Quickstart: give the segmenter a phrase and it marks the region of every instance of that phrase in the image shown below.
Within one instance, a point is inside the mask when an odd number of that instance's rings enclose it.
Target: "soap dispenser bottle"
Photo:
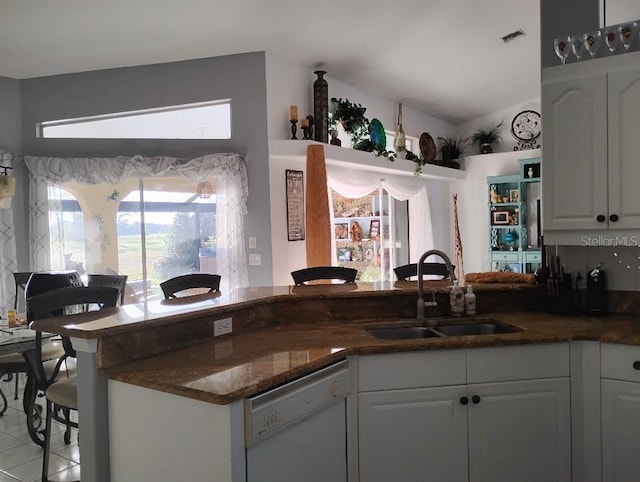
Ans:
[[[465,314],[468,316],[476,316],[476,297],[470,284],[467,288],[466,295],[465,293],[464,298]]]
[[[464,312],[464,293],[457,280],[455,280],[452,289],[450,293],[450,302],[451,314],[456,317],[463,316]]]

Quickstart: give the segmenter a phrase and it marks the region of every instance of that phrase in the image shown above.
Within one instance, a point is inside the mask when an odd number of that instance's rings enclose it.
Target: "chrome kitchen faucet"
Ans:
[[[424,270],[423,263],[428,256],[437,255],[443,259],[449,273],[449,277],[453,284],[456,278],[453,267],[449,257],[444,252],[437,250],[429,250],[422,254],[418,262],[417,270],[418,282],[417,318],[419,320],[425,320],[425,314],[424,287],[423,282]]]

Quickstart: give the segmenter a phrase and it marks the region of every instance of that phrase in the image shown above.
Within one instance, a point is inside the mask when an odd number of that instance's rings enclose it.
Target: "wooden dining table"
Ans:
[[[43,411],[42,405],[37,404],[37,389],[34,378],[32,364],[34,359],[30,355],[34,353],[36,348],[36,331],[23,327],[14,328],[0,327],[0,355],[15,353],[21,353],[27,362],[27,379],[23,394],[23,407],[26,417],[27,428],[31,439],[40,446],[44,446],[44,436],[38,431],[43,421],[42,413]],[[42,333],[43,340],[52,338],[55,335],[47,333]]]

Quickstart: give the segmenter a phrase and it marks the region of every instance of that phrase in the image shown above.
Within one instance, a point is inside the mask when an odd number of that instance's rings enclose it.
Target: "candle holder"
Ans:
[[[304,122],[302,126],[303,134],[303,139],[308,140],[312,140],[313,138],[313,131],[314,119],[312,115],[308,115],[305,119],[308,121],[305,126]]]
[[[290,119],[291,127],[291,131],[292,135],[291,139],[297,140],[297,135],[296,137],[297,131],[297,127],[296,125],[298,121],[293,119],[291,121]]]

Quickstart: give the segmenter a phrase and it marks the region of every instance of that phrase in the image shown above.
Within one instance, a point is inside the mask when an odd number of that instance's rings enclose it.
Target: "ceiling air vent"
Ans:
[[[503,42],[507,43],[519,37],[526,36],[525,32],[521,29],[518,30],[513,32],[506,35],[502,37]]]

